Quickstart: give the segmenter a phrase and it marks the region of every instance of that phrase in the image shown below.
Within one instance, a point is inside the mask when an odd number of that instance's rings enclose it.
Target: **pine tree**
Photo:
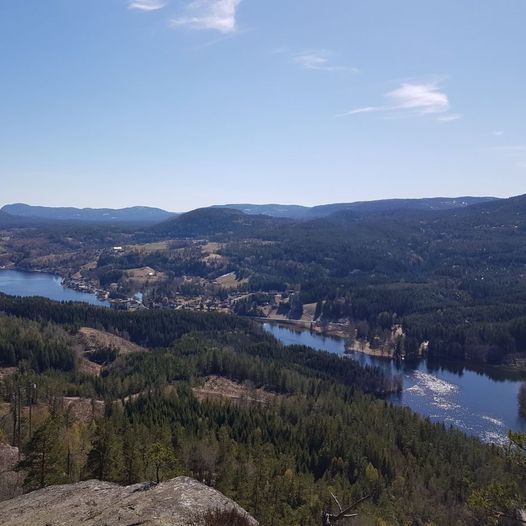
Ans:
[[[158,484],[161,480],[161,474],[163,470],[173,469],[176,459],[174,451],[169,447],[159,442],[154,442],[149,449],[148,457],[149,461],[155,470],[155,479]]]
[[[65,463],[67,459],[67,455],[62,438],[63,430],[62,419],[60,415],[55,414],[51,414],[40,428],[37,429],[25,449],[25,459],[20,463],[20,467],[27,472],[25,483],[27,487],[32,488],[43,487],[52,484],[58,484],[67,482],[67,471]]]
[[[110,420],[102,420],[97,423],[95,431],[91,450],[88,455],[87,462],[87,466],[89,474],[100,480],[108,480],[118,482],[122,480],[122,466],[123,464],[121,444],[116,433],[115,425],[115,419]]]

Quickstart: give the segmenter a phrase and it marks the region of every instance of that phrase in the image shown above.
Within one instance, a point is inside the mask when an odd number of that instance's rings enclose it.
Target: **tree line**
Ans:
[[[490,502],[491,484],[506,489],[517,504],[525,494],[524,471],[511,461],[505,451],[423,418],[383,400],[383,395],[398,386],[374,368],[362,368],[352,361],[299,346],[285,347],[251,322],[207,314],[170,313],[155,322],[155,314],[123,313],[89,306],[61,305],[41,300],[8,299],[1,307],[18,316],[6,322],[20,327],[9,336],[16,344],[16,333],[24,341],[24,325],[28,330],[57,331],[57,339],[84,324],[129,334],[138,341],[167,342],[142,352],[119,356],[104,365],[99,377],[60,367],[39,370],[28,365],[1,382],[1,397],[12,408],[0,421],[0,437],[21,447],[23,453],[20,468],[26,474],[26,489],[96,477],[124,484],[147,480],[161,480],[185,473],[213,486],[241,504],[263,523],[276,526],[289,524],[318,525],[321,510],[330,504],[330,490],[351,500],[370,495],[361,513],[372,524],[480,524],[481,502]],[[195,391],[209,375],[221,376],[242,385],[252,385],[273,394],[268,402],[198,400]],[[84,414],[80,417],[66,397],[80,397],[84,402]],[[163,340],[156,333],[162,326]]]

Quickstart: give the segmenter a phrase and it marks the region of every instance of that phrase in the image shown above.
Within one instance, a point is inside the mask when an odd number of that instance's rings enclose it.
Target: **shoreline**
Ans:
[[[59,283],[62,288],[81,294],[86,294],[95,298],[101,303],[101,306],[110,307],[113,301],[109,297],[109,292],[98,288],[90,284],[77,283],[70,281],[72,278],[64,277],[60,272],[53,270],[31,269],[16,267],[10,267],[4,266],[0,271],[16,272],[30,274],[38,274],[50,276]]]
[[[430,370],[444,369],[461,374],[462,369],[486,376],[495,381],[503,380],[522,381],[526,382],[526,368],[522,369],[502,365],[478,364],[467,362],[459,362],[436,359],[429,359],[429,357],[421,357],[419,361],[424,361]],[[346,340],[348,338],[338,335],[312,330],[307,326],[300,320],[277,320],[268,318],[256,317],[244,317],[265,324],[281,326],[298,331],[308,331],[318,336],[334,338],[342,340]],[[374,359],[393,362],[395,361],[393,356],[386,356],[383,351],[350,349],[345,343],[345,348],[344,355],[350,356],[356,353],[364,355]]]
[[[345,341],[345,349],[344,354],[348,354],[358,353],[377,358],[386,360],[390,360],[394,359],[392,355],[380,350],[371,349],[366,347],[360,348],[351,347],[350,341],[350,335],[341,328],[329,328],[324,330],[322,327],[315,325],[313,328],[313,322],[301,320],[280,319],[257,317],[247,317],[258,322],[292,327],[300,331],[307,331],[320,336],[340,339]]]
[[[329,324],[326,328],[321,327],[313,322],[302,320],[278,319],[274,318],[242,316],[243,318],[250,319],[256,322],[283,326],[298,331],[306,331],[319,336],[343,340],[345,345],[344,355],[351,355],[355,353],[363,354],[372,358],[387,361],[394,361],[394,357],[384,351],[361,347],[360,343],[353,342],[351,347],[349,334],[344,327]],[[458,370],[465,369],[497,379],[502,378],[512,379],[526,382],[526,367],[516,367],[508,365],[502,365],[480,364],[468,362],[459,362],[421,357],[432,369],[446,368],[450,370]],[[106,308],[111,308],[114,302],[110,299],[99,297],[99,289],[91,290],[84,290],[70,286],[69,278],[63,277],[59,272],[40,269],[36,270],[5,266],[0,270],[30,273],[48,274],[61,280],[61,286],[79,293],[92,295]],[[108,293],[101,288],[100,292]],[[115,302],[117,306],[120,302]]]
[[[358,353],[362,354],[376,358],[386,360],[394,360],[394,356],[390,353],[386,351],[373,349],[369,347],[362,344],[362,342],[356,342],[355,340],[354,344],[364,348],[356,348],[354,345],[346,344],[345,349],[345,354],[351,354]]]
[[[244,317],[258,322],[275,324],[294,327],[301,331],[305,330],[318,335],[328,337],[337,338],[347,340],[351,337],[342,327],[329,327],[325,329],[317,325],[313,322],[302,320],[295,320],[274,318],[243,316]]]

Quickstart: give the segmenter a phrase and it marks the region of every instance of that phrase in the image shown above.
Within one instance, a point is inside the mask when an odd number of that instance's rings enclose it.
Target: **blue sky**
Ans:
[[[234,202],[314,204],[396,197],[475,195],[509,196],[526,192],[526,0],[515,0],[23,0],[0,0],[0,203],[21,202],[49,205],[104,206],[153,205],[177,211],[218,203]]]

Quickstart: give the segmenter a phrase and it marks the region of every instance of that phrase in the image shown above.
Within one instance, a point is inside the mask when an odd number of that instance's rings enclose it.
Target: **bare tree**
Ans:
[[[334,514],[329,511],[324,511],[322,514],[322,526],[331,526],[343,519],[356,517],[359,513],[349,513],[357,507],[357,506],[370,497],[370,495],[366,495],[350,505],[345,508],[342,507],[339,501],[335,495],[331,491],[331,495],[338,507],[339,511]]]

